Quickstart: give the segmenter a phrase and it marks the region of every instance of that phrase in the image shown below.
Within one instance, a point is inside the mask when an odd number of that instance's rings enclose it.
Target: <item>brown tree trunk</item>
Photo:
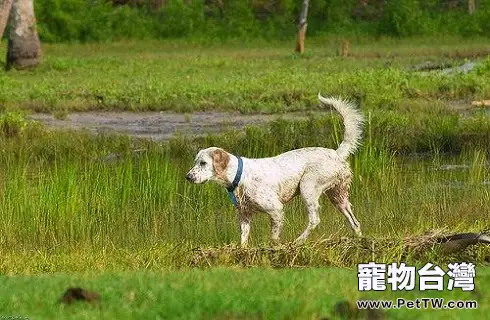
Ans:
[[[10,25],[8,46],[7,55],[7,69],[14,67],[20,69],[33,67],[40,63],[42,54],[41,49],[40,42],[36,27],[36,22],[33,4],[33,0],[14,0],[12,7],[9,21]]]
[[[340,55],[343,57],[347,57],[349,56],[350,42],[347,40],[342,40],[340,52]]]
[[[13,1],[14,0],[0,0],[0,41],[2,39],[6,24],[7,24]]]
[[[471,15],[475,13],[476,9],[476,7],[475,0],[468,0],[468,6],[469,14]]]
[[[307,23],[306,23],[301,26],[300,27],[298,31],[296,48],[296,52],[303,53],[304,51],[304,42],[306,34],[307,27]]]
[[[306,34],[307,26],[307,16],[308,10],[309,0],[302,0],[302,5],[299,19],[298,30],[298,35],[297,39],[296,52],[303,53],[304,51],[304,42]]]

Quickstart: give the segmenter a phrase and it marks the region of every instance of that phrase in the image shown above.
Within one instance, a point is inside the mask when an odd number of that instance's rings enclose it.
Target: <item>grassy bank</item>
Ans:
[[[488,298],[490,275],[488,268],[477,269],[474,292],[463,292],[458,289],[451,291],[415,291],[358,292],[357,287],[357,270],[333,269],[278,270],[264,269],[228,269],[220,268],[206,271],[196,270],[156,273],[152,272],[63,274],[7,277],[1,277],[2,285],[0,293],[4,298],[0,302],[2,316],[30,317],[36,319],[92,319],[96,318],[113,319],[139,319],[143,318],[166,319],[326,319],[343,319],[356,317],[350,311],[340,311],[339,303],[355,305],[356,300],[377,299],[388,300],[426,298],[443,298],[447,300],[473,300],[478,302],[478,310],[437,310],[411,309],[387,310],[360,314],[360,318],[377,319],[483,319],[489,310]],[[93,305],[79,304],[68,306],[57,304],[57,300],[68,286],[80,286],[100,293],[102,298],[99,304]]]
[[[281,112],[295,110],[308,110],[317,105],[316,95],[320,90],[324,93],[354,97],[361,101],[364,109],[407,110],[407,100],[420,99],[429,102],[427,106],[446,105],[448,101],[463,100],[463,105],[470,100],[487,98],[490,94],[489,61],[482,58],[482,65],[472,73],[464,75],[442,75],[436,72],[428,74],[408,70],[412,66],[428,60],[445,65],[460,65],[468,58],[489,55],[488,39],[465,39],[453,37],[396,39],[351,38],[350,57],[341,59],[337,53],[341,38],[313,38],[308,40],[306,55],[300,56],[293,53],[292,42],[267,42],[253,41],[247,44],[238,41],[218,46],[212,44],[186,43],[177,40],[165,41],[126,42],[107,44],[75,45],[44,45],[44,63],[34,71],[22,71],[0,72],[0,104],[5,108],[53,112],[62,116],[72,110],[175,110],[188,112],[198,110],[238,110],[244,112]],[[6,56],[2,47],[0,57]]]

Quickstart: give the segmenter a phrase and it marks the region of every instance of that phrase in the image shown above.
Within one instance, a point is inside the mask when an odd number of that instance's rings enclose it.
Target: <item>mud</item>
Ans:
[[[309,115],[327,115],[332,113],[328,107],[325,111],[280,113],[272,114],[243,114],[236,112],[195,112],[188,114],[172,112],[144,112],[140,113],[126,112],[85,112],[71,113],[64,119],[56,119],[53,115],[40,113],[30,115],[31,119],[38,120],[49,128],[62,129],[88,130],[95,133],[117,133],[126,134],[133,137],[144,138],[155,140],[167,140],[177,134],[195,136],[234,130],[242,130],[245,126],[262,124],[282,118],[286,120],[298,120],[307,119]],[[474,112],[481,110],[490,115],[490,107],[473,105],[471,101],[447,101],[447,107],[465,116],[472,116]]]
[[[261,114],[247,115],[229,112],[197,112],[190,114],[167,112],[148,112],[142,113],[120,112],[84,112],[69,114],[66,119],[57,119],[51,114],[32,114],[30,118],[39,121],[49,127],[57,129],[70,129],[81,130],[85,129],[95,133],[116,133],[127,134],[134,137],[156,140],[167,140],[177,134],[197,136],[231,130],[242,130],[245,126],[266,123],[280,118],[289,120],[296,119],[308,119],[307,113]]]

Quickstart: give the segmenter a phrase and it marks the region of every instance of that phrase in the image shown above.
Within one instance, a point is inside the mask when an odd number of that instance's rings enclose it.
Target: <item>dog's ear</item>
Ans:
[[[220,175],[225,171],[228,166],[230,158],[228,154],[224,150],[220,149],[216,149],[218,150],[213,151],[211,155],[211,156],[213,163],[213,168],[216,175]]]

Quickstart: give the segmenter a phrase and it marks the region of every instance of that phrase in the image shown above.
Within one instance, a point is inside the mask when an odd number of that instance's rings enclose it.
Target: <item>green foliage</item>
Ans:
[[[400,36],[411,36],[423,34],[426,32],[424,23],[428,20],[421,9],[418,1],[408,0],[392,0],[387,2],[383,17],[379,25],[380,29],[379,33]]]
[[[224,16],[224,26],[223,33],[226,29],[230,36],[231,35],[239,37],[251,37],[256,36],[254,32],[258,31],[256,25],[255,17],[250,7],[250,3],[248,1],[238,0],[230,0],[225,3],[223,14]]]
[[[35,6],[41,39],[46,42],[83,41],[105,41],[117,39],[166,38],[196,38],[208,41],[233,38],[247,39],[254,38],[294,38],[301,1],[285,0],[276,1],[266,0],[192,1],[170,0],[157,10],[151,8],[151,0],[137,6],[126,5],[116,6],[105,0],[37,0]],[[311,1],[308,18],[308,34],[312,36],[327,33],[364,36],[381,36],[385,35],[406,36],[434,34],[456,34],[466,36],[487,36],[490,29],[490,1],[478,1],[478,7],[475,15],[471,16],[465,10],[455,9],[443,9],[441,2],[435,0],[427,1],[398,0],[388,1],[384,4],[373,2],[367,7],[360,6],[359,1],[323,0]]]
[[[479,75],[489,74],[490,72],[490,55],[488,55],[481,63],[476,69],[476,74]]]
[[[155,30],[157,37],[168,38],[178,38],[201,33],[203,28],[205,28],[205,22],[203,9],[204,5],[202,1],[192,1],[187,3],[183,0],[175,0],[167,2],[169,3],[157,13],[155,17]]]
[[[23,133],[29,122],[25,118],[21,113],[11,111],[7,111],[9,112],[0,113],[0,135],[3,135],[7,137],[18,137]]]
[[[92,1],[82,0],[41,0],[36,2],[35,10],[38,23],[39,33],[42,41],[51,42],[76,41],[86,42],[91,41],[106,41],[115,39],[134,38],[138,39],[143,38],[153,38],[156,34],[155,26],[156,22],[152,20],[144,10],[126,6],[114,7],[108,1],[96,0]]]
[[[357,2],[354,0],[326,0],[322,1],[310,1],[310,5],[308,17],[308,34],[313,35],[327,32],[340,34],[345,33],[352,33],[352,28],[357,29],[353,21],[352,12]],[[297,1],[299,5],[302,1]]]

